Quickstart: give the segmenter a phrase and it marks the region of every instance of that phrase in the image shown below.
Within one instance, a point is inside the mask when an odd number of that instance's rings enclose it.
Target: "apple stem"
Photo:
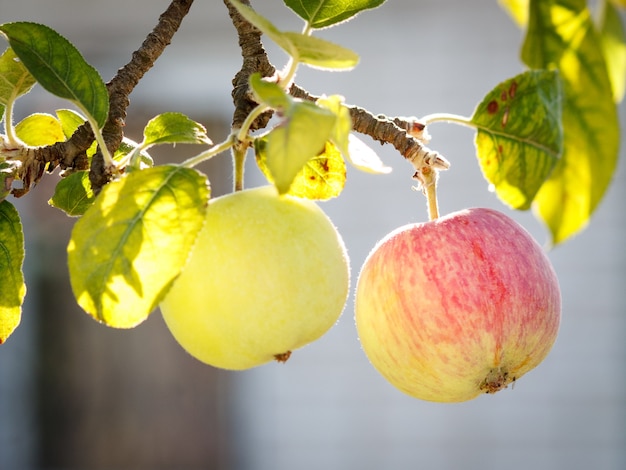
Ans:
[[[247,147],[240,145],[235,144],[232,148],[232,152],[234,164],[234,191],[239,191],[243,190],[244,186],[244,176],[245,158],[247,151]]]
[[[439,213],[437,195],[437,171],[432,168],[428,167],[424,169],[430,174],[429,182],[428,180],[424,188],[427,200],[428,208],[428,212],[429,220],[434,220],[439,217]]]
[[[434,220],[439,217],[439,213],[437,195],[437,187],[438,171],[430,165],[424,165],[415,173],[414,178],[420,182],[422,193],[426,196],[429,220]]]

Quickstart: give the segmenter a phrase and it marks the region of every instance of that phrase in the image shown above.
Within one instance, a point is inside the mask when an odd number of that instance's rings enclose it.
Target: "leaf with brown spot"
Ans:
[[[525,72],[501,83],[490,92],[477,107],[471,119],[477,130],[475,141],[479,162],[484,176],[494,187],[497,195],[505,203],[516,209],[528,209],[539,189],[550,174],[559,158],[562,146],[561,109],[561,89],[558,74],[553,71],[538,70]]]
[[[323,152],[308,160],[295,177],[286,194],[314,200],[327,200],[338,196],[344,188],[346,177],[346,167],[345,162],[336,146],[331,143],[326,142]],[[270,183],[274,182],[265,162],[266,156],[266,142],[262,139],[256,139],[255,144],[256,162]]]
[[[563,150],[561,158],[548,180],[542,187],[533,203],[536,212],[550,229],[553,243],[560,243],[585,227],[613,180],[619,157],[620,128],[613,90],[601,40],[586,2],[576,2],[561,0],[531,0],[529,22],[521,57],[530,68],[557,68],[563,87]]]

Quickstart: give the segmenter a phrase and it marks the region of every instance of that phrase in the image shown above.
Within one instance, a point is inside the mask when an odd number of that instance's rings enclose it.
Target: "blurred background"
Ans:
[[[244,372],[225,372],[205,366],[186,354],[170,336],[158,311],[136,329],[124,332],[99,325],[76,306],[68,283],[65,249],[74,220],[46,205],[58,176],[49,176],[17,205],[25,227],[27,296],[21,326],[0,350],[0,470],[57,469],[234,469],[238,470],[387,469],[573,469],[617,470],[626,468],[626,249],[624,150],[613,185],[586,231],[549,253],[562,285],[563,315],[560,335],[550,355],[539,367],[502,392],[460,404],[437,404],[415,400],[394,389],[370,366],[360,347],[354,326],[352,295],[338,324],[320,340],[294,353],[286,364],[271,364]],[[523,35],[493,0],[394,0],[320,36],[358,51],[362,61],[352,72],[328,73],[302,68],[296,81],[314,94],[343,94],[348,102],[391,116],[451,112],[468,116],[491,87],[523,70],[518,54]],[[232,115],[231,81],[241,62],[236,36],[222,1],[197,1],[168,49],[131,96],[126,135],[141,141],[141,129],[152,116],[165,111],[180,111],[206,125],[215,143],[226,137]],[[108,81],[138,47],[169,2],[165,0],[0,0],[0,22],[23,20],[45,23],[72,41]],[[377,240],[399,225],[427,219],[424,197],[411,189],[413,169],[393,150],[365,139],[395,171],[385,176],[368,175],[349,168],[347,186],[339,199],[321,204],[344,236],[351,258],[354,285],[360,265]],[[470,206],[494,207],[516,218],[543,244],[548,234],[531,213],[514,213],[498,202],[480,173],[474,153],[473,131],[448,124],[433,124],[431,147],[447,157],[453,166],[439,178],[440,209],[444,213]],[[231,157],[223,155],[200,167],[210,176],[214,196],[231,190]],[[253,1],[253,5],[282,29],[300,30],[301,22],[278,0]],[[50,112],[69,105],[37,89],[17,103],[18,118],[33,112]],[[182,146],[155,151],[157,162],[179,161],[198,150]],[[246,185],[264,184],[250,157]],[[280,69],[287,56],[266,42],[272,62]]]

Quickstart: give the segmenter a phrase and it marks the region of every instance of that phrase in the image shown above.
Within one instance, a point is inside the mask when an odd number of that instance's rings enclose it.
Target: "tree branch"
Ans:
[[[139,49],[133,53],[131,61],[119,70],[115,77],[107,84],[111,104],[108,119],[103,130],[103,136],[107,146],[111,152],[118,148],[123,138],[123,129],[127,108],[130,103],[129,96],[132,91],[146,72],[151,68],[170,42],[193,3],[193,0],[173,0],[165,12],[161,15],[157,24],[153,30],[146,38]],[[90,180],[92,188],[96,194],[108,182],[111,176],[105,168],[102,156],[99,151],[92,159],[90,175]]]
[[[412,163],[416,170],[415,178],[421,181],[421,170],[424,165],[440,170],[449,169],[449,162],[437,152],[430,150],[424,145],[429,140],[425,125],[415,118],[389,118],[383,115],[374,115],[361,107],[350,105],[345,105],[349,111],[352,119],[352,126],[354,131],[369,136],[383,144],[387,143],[393,145],[403,157]],[[289,91],[291,95],[298,98],[312,101],[316,101],[319,97],[310,94],[294,84]]]
[[[238,11],[228,0],[223,0],[228,9],[231,20],[237,32],[243,60],[241,69],[235,76],[232,82],[233,86],[232,96],[235,107],[232,124],[233,129],[241,128],[243,122],[257,104],[249,97],[249,76],[257,71],[264,77],[275,75],[276,70],[269,60],[261,41],[261,32],[241,16]],[[264,128],[271,117],[271,113],[264,113],[251,125],[251,130]],[[249,0],[242,0],[242,4],[250,5]]]
[[[354,131],[365,134],[382,143],[390,143],[408,160],[412,163],[416,170],[414,177],[421,181],[421,171],[424,165],[438,169],[446,169],[450,166],[445,158],[424,146],[428,139],[425,125],[414,118],[389,118],[383,115],[376,116],[360,107],[346,105],[350,112]],[[238,128],[252,109],[257,105],[249,91],[248,78],[253,73],[258,72],[264,77],[276,75],[276,68],[270,63],[261,41],[261,32],[243,18],[228,0],[224,0],[239,37],[239,43],[243,59],[242,67],[233,80],[234,88],[232,94],[235,107],[233,127]],[[289,91],[293,97],[313,101],[319,98],[294,84]],[[271,115],[268,111],[256,121],[253,130],[265,127]],[[250,4],[249,0],[242,0],[242,3]]]
[[[123,128],[126,115],[126,110],[130,103],[129,96],[144,74],[149,70],[171,41],[191,7],[193,0],[173,0],[166,10],[159,18],[158,23],[139,48],[132,55],[130,62],[120,69],[107,85],[110,98],[110,106],[108,118],[103,130],[103,135],[108,149],[113,153],[119,146],[123,138]],[[95,138],[89,126],[86,122],[66,141],[51,146],[35,149],[33,161],[34,169],[28,173],[33,175],[26,185],[13,193],[18,197],[28,192],[31,186],[37,183],[43,174],[43,168],[48,164],[47,171],[51,172],[58,166],[63,169],[82,170],[87,169],[87,158],[85,153]],[[97,193],[109,180],[111,176],[105,170],[102,156],[99,151],[92,159],[90,177],[93,190]]]
[[[131,92],[169,44],[189,11],[194,0],[172,0],[153,30],[146,38],[139,49],[132,54],[131,61],[119,70],[107,86],[110,98],[109,116],[103,130],[103,135],[108,149],[113,152],[118,148],[123,138],[123,128]],[[412,162],[416,169],[415,178],[419,179],[420,168],[425,164],[438,169],[448,168],[449,163],[436,152],[431,151],[423,145],[426,140],[425,126],[415,119],[391,118],[381,115],[376,116],[357,106],[347,106],[352,118],[354,131],[365,134],[382,143],[390,143],[408,160]],[[229,0],[223,0],[225,4],[238,35],[243,61],[241,69],[234,77],[232,95],[235,108],[232,123],[233,128],[240,128],[245,119],[256,105],[249,90],[248,80],[251,74],[257,72],[266,77],[276,75],[276,69],[270,62],[261,40],[262,33],[243,18]],[[57,166],[64,170],[87,170],[88,160],[85,153],[94,140],[90,127],[86,122],[66,141],[35,149],[24,172],[24,187],[12,190],[16,198],[25,194],[40,180],[45,170],[51,173]],[[92,159],[89,178],[96,194],[110,179],[111,175],[105,170],[102,156],[99,151]],[[293,97],[314,101],[318,98],[294,84],[289,90]],[[271,111],[260,116],[253,124],[251,130],[265,128],[271,117]],[[245,4],[250,5],[249,0],[241,0]]]

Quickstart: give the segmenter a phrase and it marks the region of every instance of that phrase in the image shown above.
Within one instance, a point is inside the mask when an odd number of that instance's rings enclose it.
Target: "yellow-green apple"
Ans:
[[[210,201],[204,226],[199,235],[186,266],[160,305],[165,322],[175,338],[193,357],[216,367],[233,370],[250,368],[274,360],[286,361],[292,351],[319,338],[335,324],[343,310],[349,291],[349,262],[343,240],[326,214],[312,201],[278,194],[275,188],[270,186],[236,192]]]
[[[409,395],[429,401],[458,402],[472,399],[483,393],[496,393],[541,363],[555,343],[561,315],[561,298],[557,277],[545,252],[524,228],[504,214],[487,208],[474,208],[453,213],[432,221],[404,226],[389,234],[375,246],[362,267],[357,284],[355,303],[355,320],[362,347],[373,366],[393,385]]]

